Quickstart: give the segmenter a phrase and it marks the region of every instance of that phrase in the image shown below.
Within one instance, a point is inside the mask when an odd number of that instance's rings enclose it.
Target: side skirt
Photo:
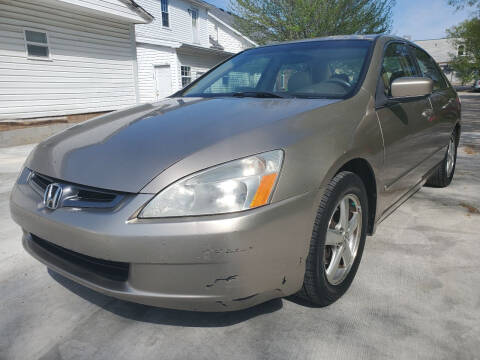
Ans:
[[[375,222],[373,232],[372,230],[372,235],[375,233],[377,226],[381,223],[387,218],[398,208],[417,192],[421,189],[428,179],[433,173],[437,168],[442,163],[440,162],[429,170],[420,180],[416,185],[415,185],[399,199],[387,209],[383,213],[377,221]]]

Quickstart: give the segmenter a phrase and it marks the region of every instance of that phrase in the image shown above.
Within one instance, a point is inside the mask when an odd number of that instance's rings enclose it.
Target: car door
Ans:
[[[457,98],[455,93],[448,84],[434,60],[424,51],[417,47],[411,47],[417,62],[420,72],[423,77],[427,77],[433,79],[433,91],[430,97],[429,96],[433,110],[433,115],[430,120],[429,135],[426,139],[428,143],[428,151],[433,155],[429,162],[430,167],[434,166],[443,159],[445,152],[444,150],[447,145],[457,117]]]
[[[420,168],[428,153],[428,145],[424,138],[427,133],[428,122],[433,113],[430,101],[426,96],[420,97],[397,99],[391,98],[391,85],[394,80],[401,77],[416,77],[420,75],[415,62],[406,44],[399,42],[391,42],[385,46],[382,66],[376,93],[376,112],[383,135],[385,152],[383,170],[381,175],[383,198],[380,212],[386,210],[399,200],[411,189],[420,182],[423,174]]]

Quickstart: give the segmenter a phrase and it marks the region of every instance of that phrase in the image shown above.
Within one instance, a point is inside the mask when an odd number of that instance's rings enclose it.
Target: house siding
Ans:
[[[197,9],[199,12],[199,44],[200,46],[209,47],[208,32],[207,13],[206,9],[195,5],[187,1],[179,0],[169,0],[169,18],[170,28],[163,27],[161,13],[161,4],[160,0],[138,0],[137,3],[156,18],[149,24],[140,24],[136,26],[137,37],[175,41],[189,44],[193,44],[192,20],[188,9]]]
[[[54,6],[49,2],[40,4],[33,0],[0,0],[0,119],[28,118],[107,111],[135,104],[137,101],[135,87],[135,55],[133,27],[127,22],[116,21],[106,18],[100,14],[96,16]],[[50,46],[51,60],[42,60],[27,58],[24,40],[24,28],[36,29],[47,32]],[[115,2],[103,0],[96,4],[105,2],[113,4]]]
[[[453,44],[451,39],[444,38],[444,39],[427,40],[423,40],[415,41],[415,43],[421,47],[429,53],[435,60],[437,62],[441,64],[449,62],[453,56],[457,55],[457,47]]]
[[[458,50],[451,39],[447,38],[441,38],[443,39],[423,40],[419,40],[414,42],[421,47],[431,55],[434,59],[440,66],[444,72],[449,81],[454,85],[461,85],[461,79],[457,77],[456,73],[450,69],[449,64],[453,57],[458,54]]]
[[[191,69],[191,75],[192,81],[199,77],[197,73],[205,73],[220,62],[227,58],[228,54],[227,53],[224,57],[216,55],[212,55],[208,56],[204,55],[200,56],[194,53],[189,53],[179,52],[178,54],[179,68],[178,73],[179,79],[179,83],[178,90],[181,89],[181,81],[180,66],[189,66]]]
[[[177,65],[177,55],[175,49],[167,47],[159,46],[148,44],[140,44],[137,46],[138,66],[139,88],[140,102],[152,102],[156,100],[156,87],[154,75],[154,66],[161,65],[170,65],[172,89],[174,91],[180,88],[179,80],[177,75],[180,71],[180,69]]]
[[[107,16],[128,18],[130,20],[138,22],[138,21],[143,22],[144,20],[139,14],[134,11],[125,3],[120,0],[43,0],[51,3],[58,2],[62,2],[70,5],[77,6],[79,10],[92,10],[95,12],[102,12]]]
[[[199,73],[205,73],[220,62],[228,58],[229,54],[212,55],[200,54],[194,51],[183,50],[167,47],[148,44],[138,44],[137,49],[140,103],[156,101],[156,88],[154,71],[154,67],[160,65],[169,65],[171,78],[172,94],[182,88],[181,75],[181,66],[189,66],[191,69],[191,77],[192,81],[199,77]]]
[[[161,0],[136,0],[139,5],[155,17],[150,24],[139,24],[135,26],[137,45],[137,56],[139,80],[140,102],[151,102],[156,100],[156,88],[154,70],[154,65],[169,65],[171,73],[172,94],[182,88],[181,73],[181,66],[189,66],[191,70],[191,77],[192,81],[196,79],[200,73],[204,73],[233,54],[252,46],[247,40],[210,16],[208,10],[208,5],[204,6],[198,5],[186,0],[169,0],[169,28],[163,27],[162,22]],[[199,33],[199,43],[193,43],[192,21],[189,9],[198,9]],[[209,36],[214,34],[214,27],[216,23],[219,29],[219,41],[225,50],[212,53]],[[185,48],[184,44],[189,45],[196,45]]]
[[[249,43],[230,29],[222,24],[213,19],[209,19],[209,35],[213,37],[224,49],[224,51],[231,53],[237,53],[251,47]],[[215,24],[217,27],[218,31],[215,30]]]

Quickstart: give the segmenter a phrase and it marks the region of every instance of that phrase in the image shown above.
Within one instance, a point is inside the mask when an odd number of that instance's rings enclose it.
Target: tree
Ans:
[[[463,57],[455,57],[450,63],[449,65],[455,72],[456,77],[460,79],[463,86],[464,85],[470,83],[475,79],[477,73],[475,67],[467,58]]]
[[[474,76],[478,75],[480,68],[480,18],[471,18],[473,19],[463,21],[462,23],[447,30],[448,36],[457,49],[462,49],[456,54],[452,54],[453,56],[450,66],[457,72],[457,74],[461,79],[463,84],[473,80]]]
[[[231,0],[230,6],[236,17],[236,24],[240,31],[261,44],[273,41],[282,41],[333,35],[386,33],[391,29],[392,19],[392,9],[396,0],[235,0]]]
[[[472,7],[476,6],[480,12],[480,0],[448,0],[448,4],[457,8],[457,10],[464,9],[462,8],[468,7]]]

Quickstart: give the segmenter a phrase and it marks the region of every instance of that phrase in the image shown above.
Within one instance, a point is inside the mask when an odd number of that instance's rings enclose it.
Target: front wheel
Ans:
[[[368,223],[368,202],[365,187],[361,179],[355,174],[351,172],[340,172],[331,181],[322,197],[314,225],[309,252],[306,262],[306,269],[303,286],[298,295],[302,298],[318,306],[326,306],[334,302],[346,292],[354,278],[362,256]]]

